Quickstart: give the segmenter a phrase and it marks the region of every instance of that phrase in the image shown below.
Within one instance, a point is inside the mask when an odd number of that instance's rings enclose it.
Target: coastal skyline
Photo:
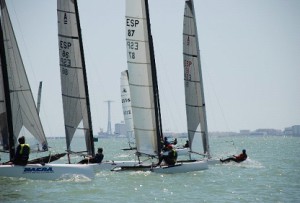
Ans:
[[[231,0],[225,2],[215,1],[198,1],[194,1],[197,21],[201,58],[209,131],[238,131],[244,129],[272,128],[283,129],[288,126],[300,125],[300,87],[299,83],[300,73],[300,2],[295,0],[282,1],[278,0],[255,1],[247,2]],[[93,128],[95,135],[102,127],[106,132],[107,122],[107,100],[113,100],[111,107],[112,125],[123,120],[120,91],[120,73],[127,68],[125,33],[125,0],[105,1],[92,0],[88,1],[78,0],[91,105]],[[23,60],[34,96],[37,95],[39,80],[43,81],[43,87],[41,109],[41,118],[46,136],[59,136],[64,135],[64,126],[61,95],[59,68],[56,1],[43,1],[33,0],[21,1],[13,0],[7,2],[8,7]],[[182,44],[182,28],[183,24],[184,0],[149,0],[151,27],[158,75],[163,131],[186,132],[186,122],[183,79]]]

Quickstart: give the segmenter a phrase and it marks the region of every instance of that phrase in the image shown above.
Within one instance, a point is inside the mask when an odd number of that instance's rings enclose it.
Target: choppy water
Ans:
[[[220,138],[214,137],[210,139],[211,148],[214,156],[221,156],[225,153],[230,154],[239,152],[246,147],[249,156],[248,160],[241,164],[236,164],[232,163],[215,165],[204,171],[181,174],[164,175],[148,172],[125,172],[119,173],[107,171],[96,173],[95,179],[89,180],[74,177],[74,179],[58,181],[36,181],[31,180],[6,178],[0,177],[0,202],[112,202],[116,203],[121,202],[169,202],[173,203],[180,202],[281,202],[300,202],[300,138],[292,137],[280,137],[273,136],[269,137],[232,137]],[[123,152],[119,149],[126,147],[126,139],[106,139],[95,143],[96,147],[100,146],[104,148],[105,154],[105,159],[124,160],[129,160],[133,157],[127,152]],[[63,152],[65,144],[65,140],[48,140],[56,148],[60,148]]]

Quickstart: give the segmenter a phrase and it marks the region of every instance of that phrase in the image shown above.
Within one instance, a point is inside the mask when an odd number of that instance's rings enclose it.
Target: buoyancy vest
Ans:
[[[177,160],[177,154],[176,150],[172,149],[169,153],[170,154],[168,154],[170,159],[172,159],[175,163]]]
[[[242,153],[243,154],[241,154],[235,158],[239,161],[243,161],[247,159],[247,155]]]
[[[30,146],[27,144],[19,144],[19,146],[17,148],[17,153],[13,161],[14,164],[17,165],[26,165],[28,161],[30,152]]]
[[[22,160],[28,160],[30,152],[30,148],[29,144],[20,144],[21,148],[20,147],[20,151],[19,153]]]

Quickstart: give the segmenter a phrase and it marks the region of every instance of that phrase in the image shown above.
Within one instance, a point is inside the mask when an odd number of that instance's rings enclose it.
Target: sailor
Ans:
[[[104,157],[103,152],[103,148],[98,148],[97,154],[93,157],[89,157],[84,159],[79,162],[79,164],[95,163],[101,163]]]
[[[177,145],[177,138],[175,138],[171,143],[171,144],[176,145]]]
[[[224,162],[236,161],[235,162],[239,163],[245,161],[247,158],[246,150],[244,149],[243,149],[241,154],[240,154],[237,156],[233,155],[233,156],[223,160],[221,159],[219,160],[223,163]]]
[[[177,153],[176,151],[170,143],[167,147],[167,151],[166,151],[160,156],[159,161],[157,165],[158,166],[160,165],[163,160],[164,160],[165,163],[169,166],[175,165],[175,164],[177,160]]]
[[[183,147],[185,148],[189,148],[189,140],[186,140],[186,142]]]
[[[25,144],[25,138],[26,137],[22,136],[18,139],[19,145],[17,147],[14,160],[13,159],[13,164],[18,165],[26,166],[25,165],[27,164],[29,157],[30,152],[30,148],[29,144]]]
[[[103,152],[103,148],[98,148],[97,154],[95,156],[91,161],[93,162],[91,163],[101,163],[104,157]]]
[[[164,137],[164,146],[166,147],[171,143],[169,142],[167,137]]]

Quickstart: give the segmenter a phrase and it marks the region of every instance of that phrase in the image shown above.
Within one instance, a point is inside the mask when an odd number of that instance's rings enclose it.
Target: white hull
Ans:
[[[111,170],[118,167],[127,166],[134,166],[138,165],[138,162],[134,161],[107,161],[103,162],[98,164],[99,163],[94,163],[88,164],[92,166],[95,172],[101,171],[104,170]]]
[[[207,161],[196,161],[192,162],[179,162],[173,166],[164,166],[156,167],[151,169],[152,172],[161,173],[173,174],[174,173],[183,173],[195,171],[199,171],[208,169],[208,165]]]
[[[29,164],[25,166],[9,165],[0,165],[0,177],[11,177],[31,179],[38,180],[49,180],[68,179],[78,175],[78,176],[82,176],[86,177],[90,179],[94,178],[94,172],[93,167],[87,165],[77,164],[45,164],[44,166],[40,164]]]

